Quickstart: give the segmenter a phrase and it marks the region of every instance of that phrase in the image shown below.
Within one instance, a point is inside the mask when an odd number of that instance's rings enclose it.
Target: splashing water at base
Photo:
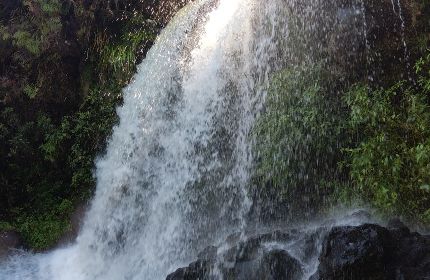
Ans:
[[[247,225],[246,216],[252,203],[247,191],[254,162],[251,132],[254,122],[263,107],[270,75],[297,58],[287,44],[290,31],[285,1],[275,0],[265,2],[254,0],[198,0],[189,5],[179,13],[163,32],[140,66],[134,80],[124,91],[124,105],[118,109],[120,124],[115,128],[104,157],[96,163],[97,190],[81,232],[74,245],[45,254],[18,254],[0,266],[0,279],[74,280],[163,279],[173,270],[190,262],[204,246],[219,242],[232,233],[244,229]],[[311,21],[322,2],[302,10],[313,24],[310,28],[317,28],[318,24]],[[289,5],[300,11],[303,4],[299,1],[290,1]]]

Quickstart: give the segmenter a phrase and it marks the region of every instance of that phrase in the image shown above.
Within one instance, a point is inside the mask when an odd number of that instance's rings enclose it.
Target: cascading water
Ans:
[[[322,7],[331,1],[268,1],[246,0],[196,0],[180,12],[162,33],[142,64],[132,82],[124,91],[124,105],[118,109],[120,123],[114,130],[105,156],[96,163],[97,190],[81,232],[74,245],[45,254],[18,254],[0,266],[0,279],[47,279],[72,280],[163,279],[178,267],[188,264],[204,246],[220,242],[231,233],[244,230],[250,221],[248,217],[253,202],[248,188],[254,164],[252,130],[256,119],[262,111],[271,74],[288,65],[313,64],[320,55],[321,41],[335,39],[333,26],[360,17],[361,6],[359,1],[337,13],[337,21],[330,15],[318,14]],[[358,32],[358,40],[362,40],[363,34]],[[298,26],[302,26],[301,31],[293,30]],[[324,23],[320,19],[331,19]]]
[[[394,14],[396,14],[398,17],[400,21],[401,37],[402,43],[404,50],[404,60],[405,60],[407,64],[407,68],[410,68],[409,55],[408,47],[406,41],[405,36],[405,32],[406,26],[404,17],[403,12],[401,1],[399,0],[395,3],[394,0],[391,0]],[[411,79],[410,73],[408,73],[409,77],[407,78]]]
[[[224,0],[220,1],[200,0],[191,4],[182,11],[163,32],[143,63],[139,67],[133,82],[124,90],[124,106],[118,109],[120,124],[115,128],[105,156],[97,162],[97,190],[76,245],[44,255],[18,256],[0,268],[1,279],[163,279],[172,269],[191,260],[194,253],[200,249],[199,242],[210,243],[245,225],[243,218],[249,206],[245,185],[252,162],[248,134],[264,97],[264,86],[269,70],[258,64],[271,54],[269,49],[261,49],[255,54],[253,47],[253,14],[258,5],[250,0]],[[266,37],[266,48],[270,47],[271,39]]]

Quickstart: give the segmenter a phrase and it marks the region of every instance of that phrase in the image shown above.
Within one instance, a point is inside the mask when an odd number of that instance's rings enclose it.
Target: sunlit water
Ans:
[[[73,280],[164,279],[170,272],[193,261],[199,251],[209,244],[217,244],[230,234],[245,229],[249,222],[246,217],[253,202],[247,190],[255,161],[252,151],[252,128],[264,105],[267,87],[271,74],[287,65],[312,62],[317,54],[313,54],[321,45],[312,41],[316,30],[322,30],[321,16],[317,12],[327,2],[321,1],[306,5],[300,1],[261,0],[196,0],[181,11],[162,33],[142,64],[130,85],[124,89],[124,105],[117,110],[121,122],[115,127],[105,155],[96,163],[97,190],[81,231],[75,243],[69,247],[42,254],[18,254],[0,265],[0,279]],[[299,49],[289,41],[292,26],[297,25],[298,19],[290,16],[294,13],[306,24],[299,33],[305,40]],[[343,18],[360,13],[359,0],[351,12],[343,12],[338,15]]]

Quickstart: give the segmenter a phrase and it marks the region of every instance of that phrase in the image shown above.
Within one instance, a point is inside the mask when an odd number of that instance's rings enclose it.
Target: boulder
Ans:
[[[386,245],[389,235],[387,230],[381,227],[374,225],[364,225],[359,227],[337,227],[333,228],[324,242],[322,251],[320,257],[320,263],[318,271],[319,277],[314,279],[379,279],[383,279],[386,253],[384,249]]]
[[[209,246],[198,255],[198,259],[187,267],[181,268],[168,276],[168,280],[195,280],[216,279],[239,280],[287,280],[303,279],[305,274],[317,268],[316,273],[311,276],[310,280],[416,280],[430,279],[430,237],[412,232],[398,219],[392,219],[386,227],[374,224],[365,224],[358,226],[323,226],[310,229],[290,230],[277,230],[269,233],[255,234],[247,238],[239,238],[240,234],[231,235],[221,247]]]
[[[299,261],[289,255],[286,251],[277,249],[279,250],[273,250],[263,256],[258,272],[253,279],[281,280],[286,280],[303,279],[303,272],[302,267]]]
[[[198,255],[198,260],[192,263],[187,267],[178,269],[167,277],[168,280],[181,280],[226,279],[249,280],[269,280],[282,279],[289,280],[302,279],[304,274],[301,262],[285,250],[277,248],[272,248],[271,244],[285,244],[292,240],[296,240],[300,234],[296,231],[283,232],[278,230],[270,233],[258,234],[245,239],[236,238],[237,234],[229,236],[225,243],[230,247],[221,251],[219,248],[212,246],[208,247]]]
[[[207,261],[199,260],[195,262],[194,262],[187,267],[178,269],[173,273],[167,276],[166,280],[191,280],[204,279],[208,279],[210,271],[210,263]]]
[[[389,223],[389,228],[368,224],[356,227],[350,227],[346,226],[333,228],[324,241],[317,273],[310,279],[315,280],[338,280],[347,279],[351,280],[396,279],[403,279],[414,280],[430,278],[430,236],[424,236],[417,233],[411,233],[409,229],[400,221],[396,220]]]

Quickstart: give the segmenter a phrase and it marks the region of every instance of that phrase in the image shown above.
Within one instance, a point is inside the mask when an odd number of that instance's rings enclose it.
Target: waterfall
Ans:
[[[406,63],[406,66],[408,70],[408,79],[411,80],[410,65],[409,51],[408,48],[406,41],[406,26],[404,17],[400,0],[397,1],[398,8],[398,12],[401,23],[401,37],[404,49],[404,59]]]
[[[254,162],[252,129],[256,119],[262,111],[271,74],[286,66],[314,62],[322,47],[314,35],[323,30],[326,41],[330,42],[333,23],[322,23],[317,20],[331,15],[318,15],[319,8],[331,1],[294,1],[272,0],[268,1],[250,0],[196,0],[181,11],[164,30],[140,66],[131,83],[124,90],[124,105],[117,110],[121,122],[114,129],[105,155],[96,162],[97,189],[76,244],[44,254],[18,254],[0,265],[0,279],[73,280],[163,279],[178,267],[188,264],[204,246],[219,242],[232,233],[245,229],[249,222],[248,216],[253,202],[249,190]],[[289,40],[292,32],[291,26],[298,23],[297,17],[306,28],[294,34],[303,40],[299,46]],[[358,3],[352,8],[354,12],[343,12],[339,17],[355,16],[360,7]]]
[[[406,66],[408,70],[408,79],[411,79],[410,66],[410,62],[408,46],[407,45],[405,35],[406,37],[406,25],[403,13],[402,5],[400,0],[398,0],[395,4],[394,0],[392,0],[392,5],[394,14],[397,15],[400,21],[401,35],[401,39],[404,51],[404,59],[406,63]],[[397,10],[396,8],[397,5]]]

